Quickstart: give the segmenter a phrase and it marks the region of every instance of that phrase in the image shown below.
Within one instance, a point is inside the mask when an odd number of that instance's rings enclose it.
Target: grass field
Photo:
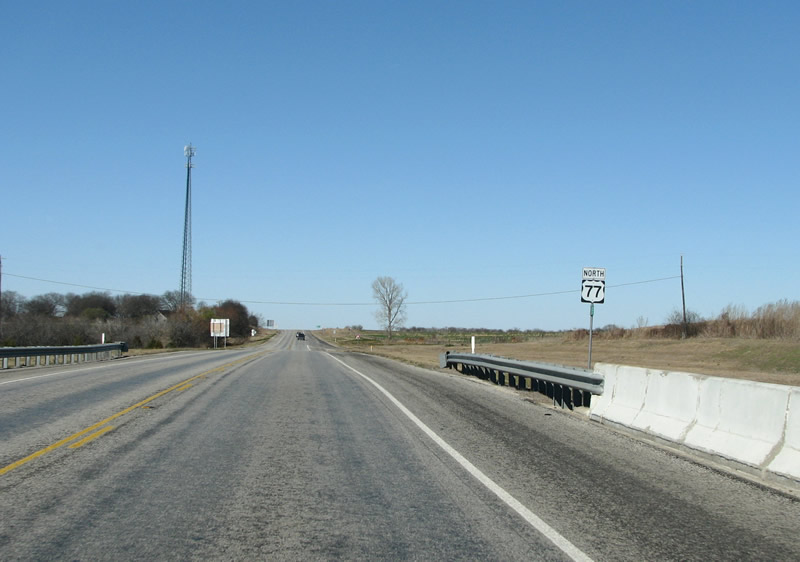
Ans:
[[[661,370],[680,371],[795,386],[800,386],[800,342],[794,339],[761,339],[706,337],[701,336],[687,339],[643,338],[597,338],[593,340],[592,363],[602,362],[635,366]],[[339,329],[314,332],[319,338],[347,349],[385,356],[428,368],[438,368],[440,353],[447,351],[456,352],[470,352],[469,336],[432,338],[424,338],[412,333],[407,339],[400,333],[389,342],[381,332],[359,332],[359,340],[352,331]],[[588,339],[574,339],[569,334],[543,334],[533,338],[499,336],[487,334],[477,336],[476,353],[497,355],[516,359],[547,362],[580,367],[588,367]]]

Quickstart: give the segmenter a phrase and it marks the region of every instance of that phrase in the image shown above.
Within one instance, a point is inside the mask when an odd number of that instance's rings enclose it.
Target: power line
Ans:
[[[580,289],[558,291],[509,296],[483,297],[478,298],[405,302],[406,305],[424,305],[447,304],[482,302],[504,300],[514,300],[552,296],[575,293],[580,293]],[[374,306],[375,302],[308,302],[240,300],[244,304],[258,304],[288,306],[317,306],[321,307],[344,306]],[[8,273],[2,273],[2,275],[48,283],[119,293],[139,295],[160,296],[149,293],[106,288],[44,279]],[[653,283],[671,280],[680,279],[679,275],[654,279],[609,285],[608,288],[614,288]],[[200,301],[207,301],[218,302],[225,299],[202,297],[196,297]]]
[[[92,286],[67,282],[39,278],[15,274],[9,273],[3,273],[2,276],[7,276],[24,279],[42,282],[75,287],[119,293],[133,294],[138,295],[150,295],[146,293],[134,291],[129,291]]]

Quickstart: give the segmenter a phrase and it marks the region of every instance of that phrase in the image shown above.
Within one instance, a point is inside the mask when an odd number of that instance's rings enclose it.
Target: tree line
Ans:
[[[113,296],[109,293],[95,291],[82,294],[45,293],[28,299],[14,291],[4,291],[0,297],[0,346],[28,346],[85,345],[99,343],[104,333],[106,341],[124,341],[134,348],[207,347],[210,341],[209,321],[213,318],[229,318],[232,338],[250,338],[251,330],[259,328],[261,318],[249,312],[244,304],[230,299],[213,305],[197,303],[191,297],[188,305],[181,306],[179,291],[169,291],[160,296],[144,294],[133,295],[129,294]]]

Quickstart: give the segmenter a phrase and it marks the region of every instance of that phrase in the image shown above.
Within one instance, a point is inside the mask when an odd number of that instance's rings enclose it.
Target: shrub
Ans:
[[[161,349],[164,347],[161,341],[154,338],[148,342],[147,348],[150,349]]]
[[[796,338],[800,337],[800,301],[788,302],[786,299],[775,303],[765,305],[756,310],[753,316],[754,330],[756,337],[765,338]]]
[[[784,300],[759,307],[751,316],[742,306],[729,305],[722,311],[718,317],[706,323],[703,334],[714,337],[744,337],[766,339],[800,338],[800,302],[791,302]]]

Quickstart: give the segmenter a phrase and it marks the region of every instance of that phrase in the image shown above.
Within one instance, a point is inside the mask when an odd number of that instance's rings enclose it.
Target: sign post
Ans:
[[[592,369],[592,346],[593,328],[594,306],[594,302],[590,306],[590,319],[589,340],[588,363],[588,369]]]
[[[592,369],[592,364],[591,360],[592,354],[593,325],[594,309],[594,305],[604,303],[605,293],[605,281],[606,277],[605,268],[590,268],[586,267],[582,269],[582,279],[581,302],[590,303],[590,318],[589,341],[588,368]]]

